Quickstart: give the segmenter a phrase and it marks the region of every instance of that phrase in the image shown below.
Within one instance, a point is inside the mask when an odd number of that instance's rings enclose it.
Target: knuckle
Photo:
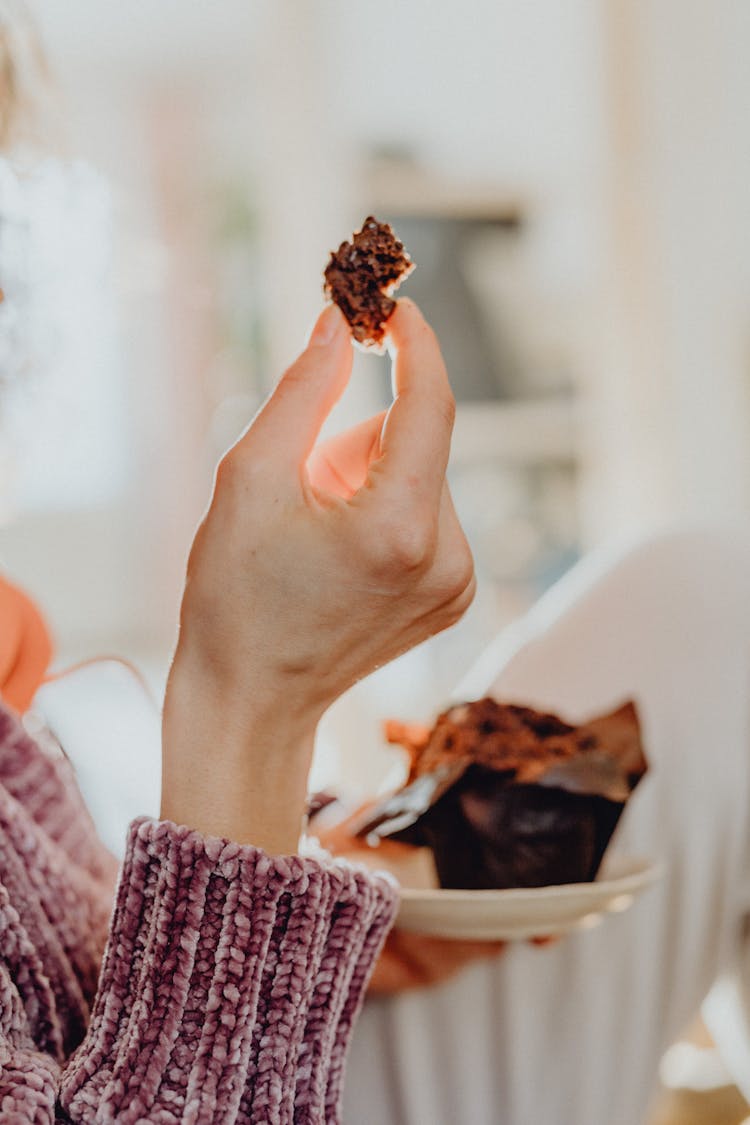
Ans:
[[[461,554],[461,560],[458,570],[458,581],[461,592],[465,591],[470,585],[475,584],[475,567],[473,555],[467,542],[464,542],[464,546]]]
[[[375,534],[373,540],[375,559],[380,568],[395,576],[419,574],[428,568],[434,551],[434,535],[431,528],[416,520],[404,519],[397,523],[392,523]]]
[[[470,593],[469,599],[464,608],[467,608],[473,598],[475,583],[474,561],[468,544],[465,540],[452,551],[450,557],[444,561],[439,574],[436,577],[436,595],[441,604],[448,606],[463,600]]]
[[[236,448],[232,448],[223,455],[219,461],[216,470],[215,477],[216,491],[222,491],[233,487],[237,484],[243,470]]]
[[[253,482],[256,475],[256,462],[242,444],[237,444],[225,453],[218,463],[215,476],[215,493],[219,495],[244,491]]]
[[[472,572],[472,577],[458,596],[455,598],[451,608],[451,613],[453,617],[452,624],[461,619],[472,604],[475,598],[477,586],[475,577]]]
[[[465,614],[473,602],[476,591],[476,583],[473,577],[463,590],[452,599],[443,605],[438,616],[438,630],[449,628],[456,624]]]

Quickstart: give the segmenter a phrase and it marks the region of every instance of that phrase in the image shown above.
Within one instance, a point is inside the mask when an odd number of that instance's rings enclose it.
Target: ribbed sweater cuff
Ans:
[[[369,975],[396,910],[396,893],[391,883],[338,862],[327,864],[301,857],[272,857],[255,848],[208,837],[169,822],[140,819],[132,824],[89,1034],[67,1067],[62,1084],[62,1106],[73,1121],[96,1120],[214,1123],[327,1123],[339,1120],[344,1056]]]

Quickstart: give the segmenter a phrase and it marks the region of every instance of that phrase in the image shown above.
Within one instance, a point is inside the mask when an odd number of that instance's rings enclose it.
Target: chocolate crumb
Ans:
[[[367,216],[361,229],[353,234],[351,241],[342,242],[337,251],[333,251],[324,273],[324,290],[326,297],[338,305],[349,323],[354,340],[364,348],[383,351],[386,324],[397,303],[392,298],[392,294],[415,267],[404,247],[389,224],[380,222],[372,216]]]

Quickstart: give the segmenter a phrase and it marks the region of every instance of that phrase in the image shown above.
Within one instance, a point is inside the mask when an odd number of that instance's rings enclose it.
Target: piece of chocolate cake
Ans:
[[[346,241],[332,254],[324,272],[324,294],[339,306],[351,327],[353,339],[363,347],[382,351],[385,333],[384,327],[396,304],[392,297],[394,291],[415,267],[404,247],[389,225],[369,216],[365,220],[360,231],[354,233],[351,241]]]
[[[361,823],[354,826],[355,835],[373,840],[384,837],[432,849],[442,888],[492,889],[593,881],[625,804],[647,768],[635,705],[628,703],[612,713],[575,727],[552,714],[486,699],[455,706],[441,715],[432,730],[393,722],[386,727],[389,739],[404,745],[411,755],[410,775],[404,788],[369,810]]]

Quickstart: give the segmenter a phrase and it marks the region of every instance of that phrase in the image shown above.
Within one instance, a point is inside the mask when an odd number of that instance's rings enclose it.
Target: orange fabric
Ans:
[[[27,594],[4,579],[0,577],[0,693],[5,703],[18,712],[23,713],[29,706],[36,691],[42,682],[51,660],[53,651],[51,637],[40,611]]]

